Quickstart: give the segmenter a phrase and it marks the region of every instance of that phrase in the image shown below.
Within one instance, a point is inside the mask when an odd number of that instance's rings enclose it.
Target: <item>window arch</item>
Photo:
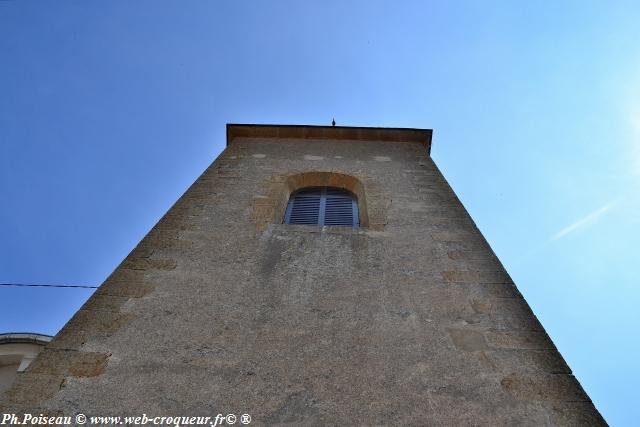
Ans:
[[[355,195],[349,191],[341,188],[333,187],[308,187],[299,190],[291,194],[285,214],[284,223],[289,224],[299,224],[329,226],[359,227],[359,215],[357,199]]]

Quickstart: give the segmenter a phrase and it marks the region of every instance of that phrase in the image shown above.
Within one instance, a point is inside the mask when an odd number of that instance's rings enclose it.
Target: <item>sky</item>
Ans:
[[[469,1],[238,1],[152,0],[70,1],[0,0],[0,283],[71,285],[99,285],[225,147],[225,123],[306,124],[356,126],[433,128],[432,156],[601,413],[612,426],[629,426],[640,420],[637,386],[640,381],[640,294],[639,283],[640,196],[640,3],[633,1]],[[0,287],[0,332],[23,331],[55,334],[92,293],[91,289]]]

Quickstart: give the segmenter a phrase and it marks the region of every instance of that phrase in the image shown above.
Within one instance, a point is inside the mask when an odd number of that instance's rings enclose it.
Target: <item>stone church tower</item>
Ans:
[[[305,126],[227,125],[227,148],[186,192],[95,293],[2,398],[1,412],[55,414],[181,416],[252,415],[251,425],[323,426],[328,425],[532,426],[601,425],[605,423],[430,157],[431,130]]]

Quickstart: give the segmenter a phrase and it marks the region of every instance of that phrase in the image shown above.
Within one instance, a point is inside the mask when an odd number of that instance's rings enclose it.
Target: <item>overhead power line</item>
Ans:
[[[9,287],[39,287],[62,288],[76,288],[93,289],[97,289],[99,286],[77,285],[59,285],[37,284],[27,284],[5,283],[0,283],[0,286]]]

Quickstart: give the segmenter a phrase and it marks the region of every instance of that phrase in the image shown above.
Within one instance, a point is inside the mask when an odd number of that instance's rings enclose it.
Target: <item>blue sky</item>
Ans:
[[[640,380],[640,292],[638,285],[640,214],[640,5],[636,2],[522,2],[228,1],[30,1],[0,1],[0,282],[99,285],[224,147],[225,123],[328,124],[334,116],[339,125],[433,128],[433,157],[601,412],[612,426],[629,426],[639,419],[637,384]],[[78,289],[0,288],[0,331],[31,331],[55,334],[92,292]]]

